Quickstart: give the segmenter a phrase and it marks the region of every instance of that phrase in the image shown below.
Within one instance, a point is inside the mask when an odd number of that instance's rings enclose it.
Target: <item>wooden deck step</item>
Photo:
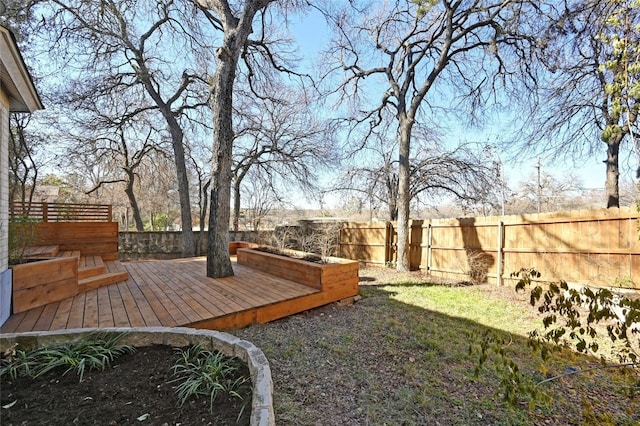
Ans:
[[[56,257],[76,257],[79,261],[81,257],[81,252],[77,250],[73,251],[61,251],[57,253]]]
[[[24,252],[23,257],[26,259],[30,259],[34,260],[39,259],[47,259],[57,257],[59,250],[59,245],[49,245],[47,246],[37,246],[27,247]]]
[[[79,261],[78,274],[78,279],[83,280],[87,278],[98,276],[104,274],[106,271],[105,264],[100,256],[82,256]]]
[[[80,293],[85,292],[96,289],[101,287],[126,281],[129,277],[128,273],[126,272],[111,272],[89,277],[78,281],[78,290]]]

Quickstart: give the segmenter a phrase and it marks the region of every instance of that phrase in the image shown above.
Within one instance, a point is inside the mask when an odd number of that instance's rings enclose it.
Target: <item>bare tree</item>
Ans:
[[[561,210],[560,206],[564,206],[567,210],[580,204],[576,202],[584,191],[584,185],[580,179],[570,173],[560,178],[558,178],[546,172],[542,172],[540,176],[532,175],[520,182],[519,189],[515,196],[520,203],[518,213],[534,213],[540,211],[552,211]]]
[[[529,56],[528,44],[535,41],[521,34],[525,24],[536,10],[536,2],[494,0],[419,2],[396,0],[383,3],[349,2],[349,7],[335,13],[329,13],[335,24],[337,34],[334,45],[330,52],[337,61],[337,67],[347,74],[345,82],[341,87],[342,99],[360,101],[357,96],[374,84],[380,84],[380,100],[371,106],[371,102],[361,102],[353,108],[362,113],[353,114],[353,120],[372,129],[384,122],[385,110],[396,118],[398,146],[398,258],[397,269],[408,270],[408,225],[411,196],[411,144],[414,124],[424,120],[421,116],[424,109],[435,108],[428,99],[428,94],[439,91],[438,82],[447,83],[449,88],[440,93],[454,94],[458,102],[467,102],[471,113],[475,113],[508,78],[521,69],[509,69],[513,66],[526,66],[526,62],[519,61],[514,58],[525,58]]]
[[[597,155],[603,141],[606,146],[606,178],[605,182],[607,207],[619,207],[620,150],[624,141],[630,140],[629,153],[638,150],[637,114],[640,109],[640,36],[637,30],[637,24],[640,17],[640,8],[636,3],[625,1],[584,0],[559,2],[557,9],[549,9],[546,36],[540,40],[540,59],[548,74],[541,74],[538,94],[531,106],[530,115],[523,128],[527,137],[526,151],[535,153],[548,152],[561,158],[580,159]]]
[[[131,98],[124,116],[132,117],[149,110],[158,111],[165,121],[173,150],[178,194],[180,199],[182,226],[182,255],[186,257],[194,254],[190,195],[184,145],[184,132],[181,120],[187,119],[189,110],[207,105],[206,90],[206,70],[196,68],[209,61],[204,57],[211,46],[205,29],[208,25],[190,1],[172,0],[117,0],[53,0],[46,3],[52,10],[47,13],[46,26],[52,33],[53,47],[62,60],[71,63],[79,63],[84,71],[70,76],[71,90],[66,89],[68,102],[80,107],[87,103],[99,103],[101,98],[110,98],[113,92],[119,92],[122,99]]]
[[[192,168],[196,176],[197,190],[198,195],[197,199],[198,209],[198,235],[196,239],[196,256],[202,256],[201,249],[202,242],[205,236],[205,225],[208,211],[209,189],[211,182],[211,177],[208,172],[208,168],[204,167],[195,157],[192,153],[189,157],[192,163]],[[207,156],[208,159],[211,156]]]
[[[228,252],[230,209],[230,192],[232,177],[232,156],[234,139],[233,124],[233,108],[234,88],[240,56],[246,54],[253,28],[254,20],[273,0],[246,0],[231,4],[226,0],[196,0],[199,4],[215,13],[209,17],[222,33],[222,45],[216,51],[216,70],[211,79],[211,107],[213,115],[214,140],[213,147],[211,194],[207,251],[207,277],[221,277],[234,275]],[[258,37],[264,37],[264,25],[259,32]]]
[[[338,150],[336,146],[333,127],[331,121],[321,119],[313,109],[308,97],[304,93],[282,85],[275,85],[274,95],[268,98],[259,98],[246,93],[242,98],[237,114],[238,120],[232,167],[233,181],[233,230],[238,231],[238,219],[241,203],[242,183],[249,172],[256,171],[265,177],[263,182],[270,185],[273,177],[285,182],[290,186],[310,191],[317,190],[318,172],[322,169],[338,163]]]
[[[32,199],[41,166],[37,158],[37,152],[41,146],[42,142],[39,137],[29,131],[28,126],[30,119],[30,115],[24,115],[12,114],[10,118],[9,147],[8,165],[9,167],[9,200],[30,203]]]
[[[87,194],[98,192],[104,185],[110,185],[122,183],[129,203],[137,231],[144,231],[144,225],[136,193],[139,186],[140,170],[148,163],[152,161],[150,154],[154,153],[166,156],[162,142],[163,136],[161,131],[156,130],[152,124],[144,118],[151,119],[147,114],[138,114],[133,120],[131,117],[123,119],[115,118],[95,111],[95,116],[88,122],[76,122],[66,138],[70,144],[68,151],[74,165],[83,164],[87,173],[93,174]],[[107,171],[99,174],[93,173],[95,169]]]
[[[475,151],[473,144],[462,144],[452,149],[446,149],[441,143],[414,139],[410,161],[410,184],[409,191],[410,201],[419,203],[424,198],[431,199],[448,195],[466,203],[476,203],[485,198],[487,191],[496,184],[494,164]],[[398,161],[394,155],[397,143],[387,143],[380,139],[378,145],[370,145],[365,150],[366,154],[365,159],[367,165],[350,167],[341,179],[339,186],[353,192],[359,192],[374,199],[378,205],[386,205],[388,212],[387,220],[394,221],[398,220],[398,201],[399,179]]]
[[[270,182],[265,181],[265,177],[258,170],[249,170],[243,192],[246,200],[245,217],[246,223],[250,224],[249,228],[254,231],[259,231],[262,225],[263,219],[269,215],[275,206],[282,203]]]

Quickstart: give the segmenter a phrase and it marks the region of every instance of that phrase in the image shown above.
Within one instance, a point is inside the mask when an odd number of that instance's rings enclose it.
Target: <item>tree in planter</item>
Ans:
[[[562,378],[604,368],[617,368],[623,373],[626,383],[621,389],[630,397],[640,391],[640,379],[634,370],[640,363],[640,299],[633,299],[604,288],[594,290],[587,287],[580,289],[570,288],[566,282],[534,284],[542,275],[533,268],[523,268],[511,276],[519,279],[515,290],[520,291],[530,288],[530,304],[536,307],[543,316],[544,331],[534,330],[529,333],[528,343],[533,352],[539,354],[543,362],[549,361],[551,353],[561,348],[569,348],[579,353],[593,356],[601,354],[601,344],[606,343],[613,345],[613,352],[611,357],[600,356],[600,365],[583,368],[572,367],[559,374],[536,382],[522,372],[508,349],[509,342],[491,333],[487,333],[479,345],[470,347],[470,353],[476,357],[476,376],[492,357],[501,382],[500,392],[507,403],[515,407],[525,398],[529,398],[529,404],[533,406],[540,401],[548,401],[549,397],[540,386]]]
[[[248,0],[233,2],[226,0],[196,0],[202,7],[211,12],[209,18],[216,28],[221,31],[222,43],[216,51],[216,65],[210,86],[210,103],[213,119],[214,138],[213,142],[209,228],[207,247],[207,276],[215,278],[234,275],[228,252],[232,171],[232,156],[234,141],[233,120],[234,88],[240,60],[249,60],[252,53],[256,53],[272,64],[278,59],[269,49],[267,42],[268,19],[264,14],[265,10],[275,0]],[[254,28],[255,17],[261,17],[261,26]],[[251,68],[249,74],[253,76],[261,69]],[[249,38],[253,32],[256,39]],[[284,67],[276,65],[277,70]]]

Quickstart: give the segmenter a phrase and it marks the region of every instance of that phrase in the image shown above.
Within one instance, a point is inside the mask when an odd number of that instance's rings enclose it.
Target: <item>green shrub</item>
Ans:
[[[121,355],[134,352],[134,347],[127,345],[119,345],[118,341],[122,338],[123,334],[90,333],[77,342],[36,349],[28,352],[14,348],[6,352],[0,362],[0,377],[7,375],[13,379],[19,376],[25,376],[35,378],[55,369],[64,369],[62,375],[66,375],[69,371],[74,371],[82,382],[85,371],[98,370],[104,370],[114,360]]]
[[[529,332],[528,345],[534,354],[539,354],[543,362],[549,361],[552,353],[562,348],[569,348],[576,352],[592,356],[600,355],[600,365],[584,368],[567,367],[563,373],[545,378],[526,377],[520,370],[508,348],[508,342],[492,333],[486,333],[479,346],[470,346],[470,353],[476,357],[476,376],[491,358],[501,379],[499,393],[510,406],[517,406],[523,397],[528,398],[532,407],[537,402],[550,400],[541,386],[562,378],[606,368],[620,369],[623,382],[619,387],[620,391],[630,397],[640,392],[640,382],[634,370],[640,365],[640,343],[638,339],[640,332],[640,299],[633,299],[617,294],[606,288],[594,289],[588,287],[572,288],[564,281],[533,285],[534,280],[539,279],[542,275],[533,268],[524,268],[510,275],[517,278],[516,291],[530,290],[530,302],[543,316],[544,330],[534,330]],[[602,355],[602,348],[605,344],[610,352],[608,356]]]
[[[38,244],[41,240],[39,233],[38,225],[39,221],[27,216],[18,216],[10,218],[8,232],[9,258],[9,264],[12,265],[19,264],[24,262],[24,255],[27,248]]]
[[[242,364],[239,359],[228,357],[219,352],[204,350],[201,345],[196,345],[180,351],[179,359],[172,368],[175,378],[169,383],[179,383],[176,389],[181,407],[188,399],[203,396],[209,398],[211,410],[213,410],[213,403],[219,395],[245,400],[245,396],[251,393],[251,384],[249,379],[239,374]],[[238,417],[242,416],[244,409],[244,405]]]

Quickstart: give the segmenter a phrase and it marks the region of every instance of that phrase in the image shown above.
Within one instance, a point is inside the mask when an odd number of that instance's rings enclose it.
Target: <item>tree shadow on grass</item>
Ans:
[[[540,361],[527,346],[527,338],[468,319],[400,301],[412,287],[436,287],[435,283],[381,283],[382,279],[374,284],[362,286],[364,299],[351,306],[328,305],[268,324],[251,327],[241,332],[240,337],[260,346],[272,364],[277,417],[284,424],[433,424],[435,418],[441,424],[553,424],[581,424],[602,422],[608,417],[624,425],[640,421],[638,403],[617,393],[612,373],[605,370],[558,380],[543,386],[554,399],[550,405],[529,409],[526,397],[522,396],[522,405],[509,409],[500,396],[500,377],[493,362],[500,359],[491,355],[478,377],[473,374],[478,358],[468,350],[480,346],[485,335],[494,336],[504,342],[503,349],[514,356],[526,381],[537,382],[577,366],[594,365],[598,360],[565,352],[554,355],[545,370],[540,370]],[[489,317],[495,312],[481,307]],[[445,299],[451,290],[443,289]],[[481,304],[476,300],[469,300],[473,304]]]

